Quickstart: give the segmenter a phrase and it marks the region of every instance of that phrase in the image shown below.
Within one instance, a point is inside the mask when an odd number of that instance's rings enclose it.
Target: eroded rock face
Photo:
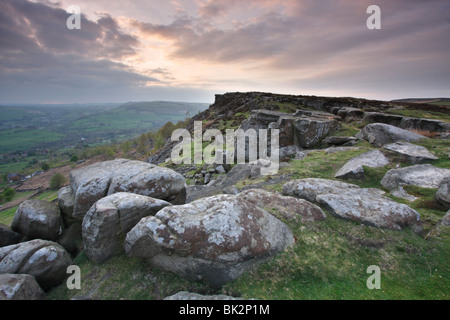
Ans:
[[[172,170],[156,166],[139,161],[133,161],[121,159],[112,161],[102,162],[70,172],[70,178],[72,191],[75,199],[74,203],[73,218],[82,219],[85,214],[96,201],[109,195],[120,192],[128,192],[160,199],[168,201],[174,204],[180,204],[185,203],[186,198],[185,181],[184,177]]]
[[[253,110],[249,119],[243,122],[240,129],[244,130],[253,129],[257,130],[272,128],[280,129],[280,147],[285,147],[293,145],[302,148],[310,148],[317,145],[332,132],[339,128],[340,124],[332,114],[320,113],[315,113],[310,111],[303,113],[290,114],[265,110]]]
[[[420,220],[420,215],[414,210],[404,204],[400,204],[384,196],[384,191],[377,189],[362,189],[355,185],[331,180],[319,179],[300,179],[286,184],[283,188],[283,193],[305,199],[309,201],[317,203],[325,207],[334,215],[343,219],[359,222],[367,225],[394,230],[400,230],[406,227],[412,227],[413,231],[419,233],[422,231]]]
[[[67,267],[72,264],[72,260],[67,252],[58,244],[54,242],[38,239],[18,244],[0,248],[0,274],[8,273],[19,274],[29,274],[34,276],[42,289],[47,290],[62,283],[66,277]]]
[[[368,141],[372,144],[377,147],[382,147],[383,145],[393,143],[399,141],[405,141],[410,142],[419,140],[426,139],[426,137],[413,132],[396,127],[391,125],[380,123],[373,123],[366,126],[355,136],[359,139]]]
[[[127,233],[143,218],[155,214],[164,207],[172,205],[169,202],[144,196],[128,193],[116,193],[97,201],[86,214],[83,220],[82,227],[82,235],[86,256],[95,263],[99,264],[104,262],[113,256],[124,252],[123,247],[123,242]]]
[[[40,287],[33,276],[25,274],[0,274],[0,300],[41,300],[45,298],[45,293]]]
[[[372,168],[383,167],[389,164],[389,161],[380,150],[371,150],[351,159],[341,168],[338,171],[335,175],[335,178],[344,179],[364,179],[364,170],[363,166],[372,167]]]
[[[388,153],[388,154],[392,154],[403,158],[413,164],[418,164],[433,160],[438,160],[438,158],[430,152],[424,147],[419,146],[406,142],[396,142],[396,143],[384,145],[382,150]]]
[[[260,189],[252,189],[250,190],[245,190],[238,195],[238,198],[253,203],[259,207],[266,210],[270,213],[281,219],[285,219],[289,221],[303,222],[320,221],[325,220],[326,216],[320,207],[305,200],[287,196],[283,196],[279,194]]]
[[[41,239],[55,241],[58,237],[61,230],[61,214],[58,206],[49,202],[41,200],[27,200],[20,204],[16,212],[11,226],[12,230],[24,235],[30,239]]]
[[[148,217],[141,220],[127,235],[124,246],[128,256],[147,258],[151,264],[173,272],[191,280],[203,280],[214,287],[218,287],[238,277],[249,268],[261,262],[282,251],[294,242],[294,238],[287,226],[266,211],[249,202],[232,195],[221,195],[198,200],[186,205],[167,207],[158,212],[155,217]]]

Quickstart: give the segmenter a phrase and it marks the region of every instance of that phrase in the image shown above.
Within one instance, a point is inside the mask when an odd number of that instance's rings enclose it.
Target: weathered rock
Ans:
[[[380,123],[373,123],[366,126],[358,133],[356,137],[361,140],[367,140],[372,144],[377,147],[381,147],[381,146],[399,141],[405,141],[409,142],[416,141],[422,139],[427,138],[416,133],[405,130],[391,125]]]
[[[15,232],[5,225],[1,224],[0,225],[0,247],[8,246],[11,245],[26,241],[28,239],[23,235],[16,232]]]
[[[344,190],[348,189],[355,190],[360,188],[354,184],[350,184],[338,181],[315,178],[310,178],[308,179],[295,180],[285,184],[282,191],[284,195],[290,196],[302,199],[315,203],[317,195],[331,193],[338,193]]]
[[[279,149],[279,158],[282,159],[287,158],[291,158],[295,157],[298,152],[301,151],[297,146],[293,145],[289,146],[283,147]]]
[[[279,194],[261,189],[253,189],[249,190],[245,190],[238,195],[238,198],[251,202],[270,213],[275,215],[278,219],[285,219],[289,221],[303,222],[320,221],[326,219],[326,216],[320,207],[305,200],[287,196],[283,196]]]
[[[66,277],[67,267],[73,263],[69,254],[65,251],[63,247],[54,242],[37,239],[31,241],[0,248],[0,274],[6,273],[21,274],[29,274],[35,277],[41,288],[47,290],[62,283]]]
[[[100,264],[106,261],[113,256],[124,253],[123,244],[126,235],[142,218],[154,215],[163,208],[171,204],[165,201],[135,194],[127,193],[116,193],[97,201],[86,214],[83,220],[82,227],[82,235],[86,256],[95,263]]]
[[[333,215],[344,219],[358,222],[379,228],[384,228],[394,230],[401,230],[406,227],[412,227],[414,231],[420,233],[422,230],[419,213],[404,204],[400,204],[384,196],[382,191],[378,189],[358,189],[354,191],[344,191],[338,194],[326,194],[318,195],[316,199],[321,204],[328,208]]]
[[[70,253],[72,257],[76,257],[83,249],[82,235],[81,230],[81,223],[74,223],[64,230],[56,242],[65,248],[64,249]]]
[[[12,230],[22,234],[31,239],[42,239],[55,241],[59,236],[61,229],[61,214],[58,206],[49,202],[41,200],[27,200],[20,204],[16,212],[11,226]]]
[[[213,287],[218,287],[238,277],[251,267],[282,251],[294,242],[294,238],[287,226],[264,210],[249,202],[232,195],[220,195],[198,200],[186,205],[167,207],[158,212],[155,217],[148,217],[141,220],[127,235],[124,246],[126,251],[129,256],[145,258],[153,265],[170,271],[194,281],[204,280]]]
[[[381,182],[382,186],[391,191],[405,185],[414,185],[426,188],[438,188],[443,179],[450,176],[450,169],[445,169],[436,167],[429,164],[425,164],[421,165],[416,165],[399,169],[389,170],[383,178]]]
[[[396,142],[396,143],[384,145],[382,149],[384,151],[388,154],[386,155],[392,154],[399,157],[403,158],[413,164],[418,164],[423,163],[427,161],[434,160],[438,160],[439,158],[432,154],[429,150],[424,147],[413,144],[406,142]]]
[[[444,217],[440,222],[440,225],[446,226],[450,226],[450,210],[449,210]]]
[[[290,114],[279,112],[264,110],[253,110],[249,119],[243,122],[240,128],[245,131],[249,129],[253,129],[257,131],[261,129],[266,129],[270,126],[280,129],[280,138],[279,136],[280,147],[285,147],[293,145],[302,148],[310,148],[317,145],[329,134],[338,128],[340,125],[333,115],[329,114],[309,112],[309,116],[298,114]],[[273,123],[278,124],[274,127]]]
[[[438,190],[436,194],[436,201],[441,204],[447,208],[450,208],[450,177],[445,177],[441,182],[439,186]]]
[[[40,287],[36,280],[33,276],[26,274],[0,274],[0,300],[43,300],[45,297],[45,293]]]
[[[172,170],[152,165],[144,162],[120,159],[111,161],[103,162],[74,171],[70,173],[71,186],[75,199],[73,218],[83,218],[85,214],[95,202],[102,198],[115,193],[122,192],[128,192],[165,200],[174,204],[180,204],[185,203],[186,196],[185,183],[185,178],[181,175]]]
[[[335,175],[335,178],[344,179],[364,179],[364,170],[363,166],[374,168],[383,167],[389,164],[389,161],[380,150],[371,150],[349,160],[344,166],[339,169]]]
[[[331,133],[339,128],[340,125],[338,121],[334,119],[310,118],[297,119],[294,123],[295,133],[294,141],[296,145],[306,148],[310,148],[318,145],[325,138]]]
[[[323,140],[323,143],[330,145],[333,145],[338,146],[346,144],[350,142],[357,141],[357,138],[353,137],[337,136],[331,136],[333,137],[328,137]]]
[[[377,189],[362,189],[355,185],[340,182],[331,180],[319,179],[303,179],[301,180],[296,180],[286,184],[283,188],[283,193],[305,199],[309,201],[318,203],[324,206],[334,215],[341,218],[380,228],[385,228],[395,230],[400,230],[406,227],[412,227],[413,231],[420,233],[422,229],[420,221],[420,215],[415,211],[406,205],[398,203],[384,196],[384,191]]]
[[[68,226],[74,223],[81,222],[80,218],[79,220],[73,218],[73,214],[75,202],[75,198],[73,194],[71,186],[67,186],[62,188],[58,191],[58,205],[60,208],[63,219],[64,222],[66,226]]]
[[[182,291],[170,296],[163,299],[166,300],[174,301],[193,300],[202,300],[207,301],[238,300],[245,300],[242,298],[235,298],[230,296],[222,295],[201,295],[196,293],[192,293],[184,291]]]

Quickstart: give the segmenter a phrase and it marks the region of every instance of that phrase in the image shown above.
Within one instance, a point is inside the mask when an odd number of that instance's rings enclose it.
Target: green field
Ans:
[[[58,141],[66,137],[65,135],[53,131],[47,130],[34,129],[30,130],[18,129],[0,130],[0,153],[4,153],[11,152],[19,150],[28,150],[41,143],[46,143],[51,142]]]

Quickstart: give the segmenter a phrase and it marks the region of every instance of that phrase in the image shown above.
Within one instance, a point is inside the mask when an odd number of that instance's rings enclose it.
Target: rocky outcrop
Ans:
[[[218,287],[238,277],[251,267],[266,260],[272,256],[282,251],[294,242],[294,238],[287,226],[270,214],[252,203],[231,195],[221,195],[198,200],[186,205],[167,207],[158,212],[155,216],[142,219],[127,235],[124,246],[128,256],[145,258],[153,265],[175,273],[188,279],[196,281],[201,280],[205,281],[213,287]]]
[[[413,185],[425,188],[438,188],[443,179],[450,176],[450,169],[445,169],[436,167],[429,164],[424,164],[422,165],[418,165],[397,169],[389,170],[381,181],[382,186],[391,191],[396,189],[399,187],[407,185]]]
[[[367,140],[373,145],[377,147],[382,147],[383,145],[392,143],[400,141],[405,141],[410,142],[419,140],[427,138],[416,133],[405,130],[391,125],[380,123],[373,123],[366,126],[358,133],[356,137],[361,140]]]
[[[38,239],[0,248],[0,274],[8,273],[19,274],[29,274],[35,277],[41,288],[47,290],[62,283],[66,277],[67,267],[72,264],[72,260],[67,252],[58,243]]]
[[[439,186],[438,190],[436,194],[436,201],[448,209],[449,207],[450,209],[450,177],[445,177],[441,182]]]
[[[40,287],[36,280],[33,276],[26,274],[0,274],[0,300],[43,300],[45,297],[45,293]]]
[[[394,230],[400,230],[406,227],[410,227],[416,232],[420,233],[422,230],[419,213],[404,204],[400,204],[384,196],[384,192],[378,189],[362,189],[355,185],[340,182],[331,180],[319,179],[304,179],[292,181],[284,185],[283,189],[283,193],[301,198],[318,203],[326,208],[335,216],[343,219],[357,222],[379,228],[384,228]]]
[[[62,225],[61,222],[62,222],[60,210],[58,206],[49,202],[41,200],[26,200],[20,204],[16,212],[11,226],[12,230],[24,235],[30,239],[39,239],[55,241],[58,237],[60,233]]]
[[[238,198],[253,203],[257,206],[276,216],[277,218],[289,221],[302,222],[321,221],[326,219],[326,215],[321,208],[305,200],[287,196],[283,196],[277,193],[271,192],[261,189],[249,189],[251,190],[246,190],[238,194]]]
[[[342,179],[364,179],[364,166],[374,168],[383,167],[389,164],[389,161],[380,150],[373,150],[364,153],[360,155],[349,160],[344,166],[339,169],[335,175],[335,178]]]
[[[391,155],[396,158],[400,158],[413,164],[420,164],[425,162],[439,159],[428,150],[424,147],[416,145],[411,143],[405,142],[395,142],[397,143],[388,144],[383,146],[382,149],[388,156]]]
[[[332,115],[326,116],[319,114],[312,114],[308,116],[299,114],[292,114],[263,110],[254,110],[248,120],[244,121],[240,128],[245,131],[249,129],[255,129],[257,132],[261,129],[266,129],[270,126],[271,128],[280,129],[280,147],[284,147],[294,145],[301,148],[310,148],[317,145],[332,132],[339,128],[340,124]]]
[[[74,198],[74,204],[73,217],[77,219],[82,219],[85,214],[96,201],[109,195],[120,192],[128,192],[165,200],[174,204],[180,204],[185,203],[186,196],[185,183],[185,178],[181,175],[172,170],[156,166],[139,161],[133,161],[121,159],[96,164],[77,170],[70,172],[70,183]]]
[[[153,215],[163,208],[172,204],[165,201],[144,196],[128,193],[116,193],[97,201],[86,214],[83,220],[82,227],[82,235],[86,255],[89,259],[98,264],[103,263],[113,256],[119,254],[124,253],[123,244],[126,235],[142,218]]]

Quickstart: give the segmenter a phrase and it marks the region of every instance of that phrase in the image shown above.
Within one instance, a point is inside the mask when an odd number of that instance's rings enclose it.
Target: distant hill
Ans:
[[[0,154],[21,151],[27,151],[40,148],[60,148],[77,144],[81,141],[85,144],[95,144],[114,139],[119,140],[131,138],[145,132],[156,130],[169,121],[176,122],[195,115],[199,112],[207,109],[209,105],[204,103],[193,103],[156,101],[154,102],[131,102],[123,104],[85,104],[55,105],[8,105],[0,106]]]
[[[392,102],[399,102],[414,103],[427,104],[440,105],[449,106],[450,104],[450,98],[406,98],[408,99],[404,99],[392,100]]]

